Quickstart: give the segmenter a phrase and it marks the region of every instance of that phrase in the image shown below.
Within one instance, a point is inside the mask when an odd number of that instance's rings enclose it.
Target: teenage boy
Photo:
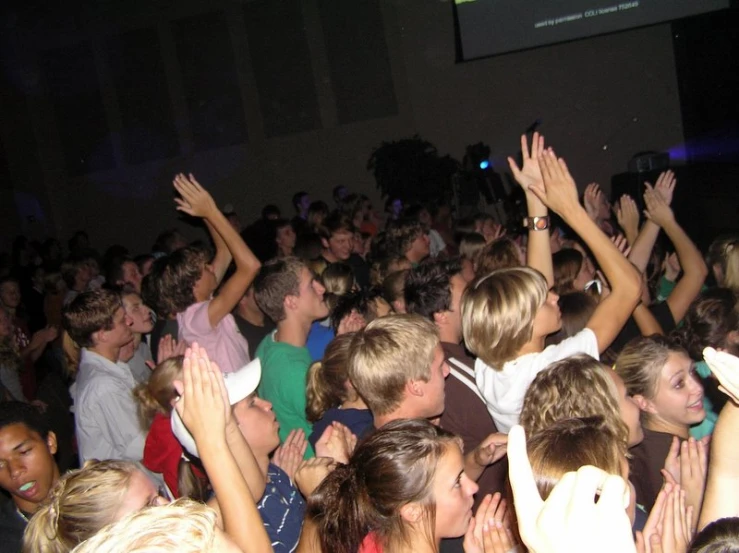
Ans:
[[[10,495],[10,499],[0,498],[0,535],[2,539],[0,551],[17,553],[21,551],[23,533],[29,520],[37,510],[59,478],[59,470],[54,458],[57,448],[56,437],[37,408],[26,402],[0,402],[0,488]]]
[[[262,378],[258,391],[260,397],[272,403],[275,414],[280,425],[279,438],[284,442],[291,430],[302,428],[307,436],[311,434],[312,427],[306,417],[306,378],[311,358],[305,345],[313,321],[328,317],[328,309],[323,298],[325,290],[305,264],[295,257],[274,259],[264,264],[254,283],[255,297],[257,304],[276,325],[276,330],[265,337],[255,352],[262,365]],[[314,454],[309,444],[305,458],[311,458]]]
[[[63,326],[73,340],[82,347],[76,383],[75,402],[75,421],[80,463],[90,459],[125,459],[138,461],[142,458],[146,433],[141,429],[132,392],[136,383],[127,364],[118,360],[121,347],[132,341],[131,318],[127,316],[118,295],[108,290],[97,290],[80,294],[63,312]]]
[[[327,217],[318,231],[321,238],[323,248],[321,256],[328,264],[340,262],[348,264],[352,269],[358,285],[363,289],[367,289],[369,285],[369,265],[358,255],[353,253],[354,228],[350,219],[337,211]]]

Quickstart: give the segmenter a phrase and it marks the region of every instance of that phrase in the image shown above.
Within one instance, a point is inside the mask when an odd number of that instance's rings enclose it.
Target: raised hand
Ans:
[[[544,150],[544,137],[535,132],[532,137],[532,143],[530,151],[526,135],[521,135],[521,148],[523,160],[521,169],[512,157],[508,157],[508,163],[515,180],[523,189],[528,194],[532,186],[541,185],[542,181],[542,176],[538,161],[539,157]]]
[[[525,545],[534,553],[590,553],[597,550],[602,553],[626,553],[635,551],[630,522],[625,509],[628,503],[629,489],[622,477],[608,474],[592,466],[584,466],[575,473],[571,472],[564,475],[554,488],[546,501],[541,500],[526,451],[526,443],[524,429],[516,424],[510,431],[508,444],[509,474],[520,533]],[[599,497],[596,503],[596,493]]]
[[[686,505],[686,493],[680,487],[666,484],[660,492],[648,520],[643,532],[637,532],[636,541],[638,553],[685,553],[693,535],[693,515],[693,507]]]
[[[598,183],[593,182],[587,185],[584,195],[584,207],[589,216],[593,221],[597,221],[599,217],[600,207],[603,194]]]
[[[184,340],[177,341],[172,335],[168,334],[160,339],[157,352],[157,364],[161,363],[171,358],[184,354],[187,348],[187,342]]]
[[[676,183],[676,179],[673,171],[667,170],[659,175],[654,189],[660,194],[667,204],[668,206],[671,205],[674,193]]]
[[[295,429],[290,432],[284,442],[275,451],[272,458],[272,463],[281,468],[293,482],[297,470],[303,459],[307,446],[307,441],[303,429]]]
[[[316,443],[315,450],[316,456],[330,458],[337,462],[347,464],[356,444],[356,438],[346,426],[338,422],[334,421],[330,426],[328,426]]]
[[[663,227],[670,222],[674,220],[674,215],[671,209],[660,193],[646,183],[645,188],[644,198],[646,209],[644,213],[647,218],[659,226]]]
[[[177,174],[173,180],[173,184],[180,197],[174,199],[177,206],[177,210],[196,217],[207,218],[213,215],[218,209],[212,197],[197,181],[192,174],[186,176],[183,174]]]
[[[199,447],[201,441],[225,441],[225,429],[231,413],[227,392],[221,371],[215,363],[211,363],[204,349],[199,347],[197,343],[193,343],[192,347],[186,351],[183,363],[183,381],[175,380],[174,385],[179,397],[175,403],[175,408],[181,419]]]
[[[546,206],[564,217],[574,209],[581,209],[579,202],[577,188],[564,160],[556,157],[555,153],[550,149],[545,151],[540,155],[539,160],[543,180],[541,184],[529,186],[532,191]]]
[[[475,449],[474,461],[480,466],[483,467],[493,464],[501,459],[506,455],[508,439],[507,434],[495,433],[486,437]]]
[[[302,462],[295,473],[295,483],[298,488],[304,497],[309,497],[331,471],[336,467],[336,463],[333,459],[326,457],[316,457]]]
[[[665,460],[664,467],[661,471],[665,481],[674,485],[679,485],[681,482],[680,455],[680,439],[674,436],[672,440],[671,445]]]
[[[636,203],[630,195],[622,195],[619,201],[615,207],[616,218],[619,225],[623,230],[630,245],[633,245],[639,232],[639,212]]]
[[[336,333],[337,336],[348,333],[358,331],[365,327],[367,323],[363,315],[354,308],[350,313],[344,316],[339,323]]]
[[[475,515],[471,520],[468,530],[465,535],[463,545],[465,553],[508,553],[519,545],[511,529],[511,522],[506,500],[502,498],[500,493],[485,496]]]
[[[678,257],[676,252],[674,252],[668,255],[667,255],[663,264],[664,273],[665,279],[675,282],[681,270],[681,265]]]
[[[625,236],[621,234],[617,234],[610,238],[610,239],[614,244],[619,251],[625,256],[623,257],[628,257],[631,250],[629,243]]]
[[[719,389],[729,396],[735,403],[739,403],[739,358],[726,352],[718,351],[713,348],[709,347],[703,350],[704,359],[713,373],[717,378],[721,384]]]

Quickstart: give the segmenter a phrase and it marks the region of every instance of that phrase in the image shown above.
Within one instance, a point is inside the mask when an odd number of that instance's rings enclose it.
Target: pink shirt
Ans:
[[[206,350],[211,360],[217,363],[223,373],[235,372],[250,361],[249,349],[246,339],[241,335],[231,314],[226,315],[215,327],[211,326],[208,315],[208,308],[210,300],[204,302],[196,303],[187,308],[184,312],[177,314],[177,320],[179,327],[179,339],[184,340],[189,344],[196,342]]]

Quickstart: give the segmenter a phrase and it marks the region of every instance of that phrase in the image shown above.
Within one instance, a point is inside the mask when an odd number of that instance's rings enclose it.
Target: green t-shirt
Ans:
[[[272,403],[273,409],[280,426],[279,432],[280,440],[284,441],[291,430],[301,428],[305,431],[306,438],[312,433],[312,426],[306,419],[306,377],[312,360],[306,347],[297,347],[290,344],[274,341],[274,331],[263,339],[256,351],[256,355],[260,360],[262,368],[262,375],[258,390],[259,396]],[[316,456],[309,443],[304,458],[308,459]]]

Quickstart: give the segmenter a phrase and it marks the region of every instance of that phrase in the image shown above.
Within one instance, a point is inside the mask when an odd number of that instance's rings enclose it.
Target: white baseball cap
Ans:
[[[259,359],[256,358],[235,372],[223,374],[225,384],[228,395],[230,405],[234,405],[251,394],[256,390],[261,378],[261,364]],[[171,428],[174,435],[186,451],[192,455],[199,457],[195,441],[190,433],[185,426],[176,409],[173,409],[171,420]]]

